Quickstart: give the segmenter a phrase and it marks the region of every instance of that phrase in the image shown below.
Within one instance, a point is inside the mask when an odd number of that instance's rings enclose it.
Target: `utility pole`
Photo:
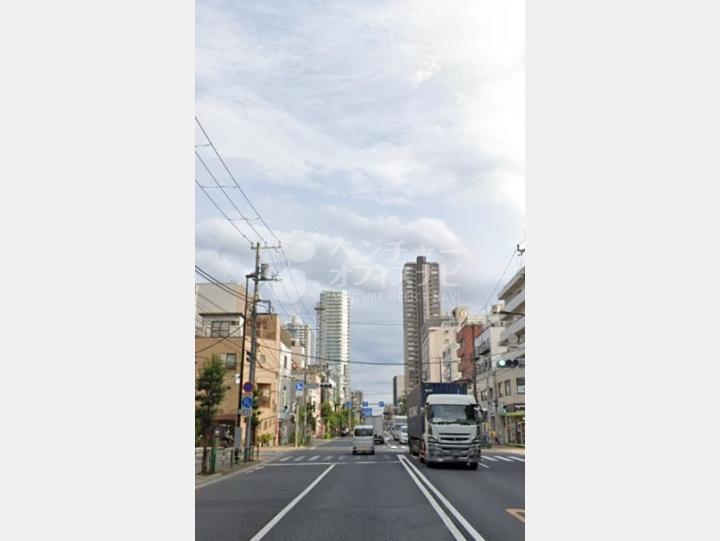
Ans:
[[[260,275],[260,243],[254,245],[255,251],[255,269],[253,274],[248,277],[253,279],[254,285],[252,301],[251,323],[252,329],[250,359],[250,370],[249,379],[253,387],[253,394],[255,391],[255,379],[257,346],[257,314],[258,286]],[[252,447],[253,443],[252,432],[252,412],[247,417],[244,459],[247,463],[252,457]]]
[[[257,331],[257,305],[260,301],[258,297],[258,285],[260,281],[269,281],[276,278],[269,278],[267,274],[269,267],[267,264],[260,264],[260,244],[256,243],[253,247],[255,250],[255,272],[245,277],[253,279],[254,285],[252,303],[251,321],[252,329],[250,359],[250,368],[249,379],[252,384],[253,394],[255,391],[255,380],[258,342]],[[253,437],[252,416],[252,412],[247,418],[244,458],[246,462],[252,460]],[[271,247],[265,246],[264,249],[274,249],[277,247]]]
[[[243,293],[244,299],[243,324],[242,331],[242,343],[241,348],[239,382],[237,414],[235,436],[234,440],[235,444],[234,456],[236,465],[239,461],[239,455],[242,444],[241,431],[241,417],[242,399],[243,393],[242,386],[244,382],[245,349],[248,314],[248,285],[249,277],[246,276],[245,288]]]

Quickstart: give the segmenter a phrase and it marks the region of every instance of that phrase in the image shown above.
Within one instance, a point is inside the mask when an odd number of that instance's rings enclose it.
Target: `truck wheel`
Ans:
[[[474,462],[476,463],[468,463],[469,469],[473,470],[477,470],[478,468],[478,463]]]

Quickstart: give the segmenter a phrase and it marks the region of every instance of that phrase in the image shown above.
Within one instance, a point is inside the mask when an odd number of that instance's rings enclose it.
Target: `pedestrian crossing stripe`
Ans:
[[[524,462],[525,462],[525,459],[523,458],[512,456],[510,458],[517,461]]]
[[[497,459],[492,457],[486,456],[482,456],[481,458],[482,460],[497,461]]]
[[[283,462],[288,460],[292,457],[291,456],[287,456],[289,457],[286,457],[280,460],[280,462]]]
[[[510,459],[502,456],[496,456],[497,459],[508,462],[513,462]]]
[[[318,455],[316,455],[309,459],[310,461],[314,461],[318,459],[319,458],[321,457]]]
[[[297,462],[300,461],[305,457],[301,456],[297,458],[293,461]]]

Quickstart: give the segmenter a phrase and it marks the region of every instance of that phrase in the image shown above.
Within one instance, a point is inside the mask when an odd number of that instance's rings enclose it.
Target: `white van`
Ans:
[[[400,444],[407,444],[408,442],[407,425],[401,425],[399,431],[399,436],[398,440]]]
[[[357,453],[366,453],[375,454],[374,443],[374,430],[373,426],[367,425],[359,425],[354,428],[353,435],[353,455]]]

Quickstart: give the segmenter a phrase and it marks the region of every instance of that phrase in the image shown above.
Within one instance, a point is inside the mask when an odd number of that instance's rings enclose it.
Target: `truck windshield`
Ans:
[[[477,419],[474,405],[445,405],[437,404],[430,407],[430,421],[435,424],[464,424],[468,425],[477,423]]]

